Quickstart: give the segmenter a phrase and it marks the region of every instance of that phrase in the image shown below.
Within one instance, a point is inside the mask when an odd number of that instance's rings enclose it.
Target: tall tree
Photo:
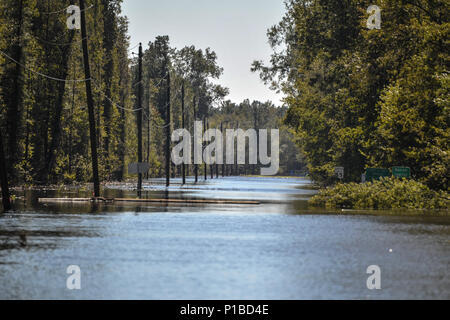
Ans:
[[[311,175],[317,182],[328,184],[334,182],[334,166],[347,167],[345,181],[358,181],[361,174],[367,166],[382,166],[407,165],[411,167],[416,177],[422,179],[435,188],[448,188],[448,180],[436,178],[447,173],[447,163],[448,137],[443,132],[447,130],[448,126],[442,101],[446,101],[445,73],[448,68],[448,51],[443,40],[448,32],[448,1],[376,1],[382,12],[382,29],[367,30],[366,23],[368,18],[367,9],[373,2],[361,1],[288,0],[287,12],[281,23],[269,30],[268,35],[274,50],[270,65],[266,66],[259,62],[254,63],[253,70],[260,72],[261,78],[273,87],[284,91],[289,108],[286,121],[296,132],[298,142],[307,158]],[[416,67],[421,70],[420,79],[425,79],[418,87],[419,75],[412,72]],[[404,99],[399,90],[404,90],[408,99]],[[286,50],[278,50],[283,43]],[[420,95],[413,96],[413,91]]]

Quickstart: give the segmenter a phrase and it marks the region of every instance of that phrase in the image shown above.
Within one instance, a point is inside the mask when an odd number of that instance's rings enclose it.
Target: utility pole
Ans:
[[[182,95],[181,99],[182,99],[181,103],[182,111],[182,128],[185,129],[185,88],[184,80],[183,79],[182,88]],[[184,162],[183,160],[182,167],[182,183],[183,185],[186,184],[186,167]],[[184,150],[183,152],[185,152]]]
[[[91,74],[90,69],[88,49],[87,38],[86,24],[85,11],[85,5],[84,0],[80,0],[81,22],[82,43],[83,51],[83,56],[86,82],[86,92],[88,108],[89,117],[90,133],[91,153],[92,159],[93,179],[94,185],[94,197],[98,198],[100,195],[100,186],[98,170],[97,142],[96,135],[96,130],[94,109],[94,105],[92,93],[91,82]]]
[[[4,210],[7,211],[11,209],[10,197],[8,184],[7,175],[6,163],[3,146],[3,138],[0,130],[0,178],[2,193],[2,201]]]
[[[238,156],[237,154],[238,152],[238,146],[236,142],[236,147],[235,151],[236,149],[235,156],[235,176],[238,176],[239,174]],[[240,129],[239,128],[239,120],[236,124],[236,130]],[[237,143],[237,138],[236,141]]]
[[[196,99],[195,94],[193,100],[193,104],[194,122],[194,129],[195,127],[195,121],[197,120],[196,105]],[[198,173],[199,167],[197,163],[194,164],[195,184],[196,183],[198,183]]]
[[[139,46],[138,63],[138,93],[137,102],[138,100],[137,106],[138,110],[137,115],[138,142],[138,170],[143,160],[142,137],[142,110],[143,112],[142,103],[142,55],[143,57],[142,49],[142,45],[140,42]],[[138,197],[141,197],[142,193],[142,172],[138,171],[138,182],[137,189]]]
[[[167,101],[168,101],[167,105],[166,122],[166,150],[165,155],[166,159],[166,187],[170,187],[170,182],[171,164],[170,157],[171,135],[171,87],[170,72],[168,69],[167,82]]]
[[[214,179],[214,170],[213,172],[214,166],[211,164],[210,165],[210,173],[211,179]],[[209,121],[207,118],[207,130],[209,130]],[[211,162],[211,159],[209,159],[210,161]]]
[[[190,116],[188,111],[185,116],[185,123],[188,128],[189,128],[190,120]],[[185,165],[185,168],[186,176],[190,176],[190,167],[189,163]]]
[[[259,111],[257,107],[254,107],[253,111],[254,119],[254,129],[255,129],[257,133],[259,129]],[[257,171],[257,164],[253,164],[252,167],[252,174],[255,175],[256,175]],[[258,156],[259,154],[259,134],[257,134],[257,149],[256,151]]]
[[[148,102],[148,110],[147,129],[147,153],[146,162],[149,163],[150,163],[150,158],[151,140],[151,111],[152,113],[151,106],[151,100],[149,97]],[[149,179],[149,172],[147,171],[146,175],[146,179]]]
[[[219,167],[217,159],[218,161],[218,155],[216,154],[216,162],[215,166],[216,174],[216,179],[220,178],[219,177]],[[216,140],[217,138],[217,128],[215,129],[216,133]],[[217,146],[217,142],[219,141],[216,141],[216,146]],[[217,153],[217,148],[216,149],[216,153]]]
[[[226,161],[225,157],[223,157],[222,168],[222,178],[226,177],[225,176],[225,161]],[[221,129],[222,135],[223,133],[223,122],[221,122],[220,131]],[[224,150],[223,148],[222,152]]]
[[[204,136],[204,134],[206,131],[207,123],[206,116],[204,116],[203,119],[203,131],[204,131],[202,136]],[[208,166],[206,162],[204,164],[204,174],[205,182],[207,179],[207,168]],[[205,148],[205,144],[202,140],[202,144],[203,146],[202,150],[203,152]]]

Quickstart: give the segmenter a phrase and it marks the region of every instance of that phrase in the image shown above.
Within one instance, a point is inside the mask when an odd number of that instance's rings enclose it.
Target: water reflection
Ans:
[[[394,212],[379,217],[368,211],[354,212],[307,208],[306,200],[315,192],[304,179],[240,178],[222,179],[184,186],[177,182],[167,190],[162,179],[147,181],[144,197],[179,199],[260,199],[261,205],[232,205],[161,203],[62,203],[43,204],[36,201],[40,197],[89,197],[91,191],[73,188],[58,190],[33,190],[23,192],[24,200],[15,202],[15,210],[0,216],[0,299],[103,299],[231,299],[398,298],[450,298],[450,279],[447,274],[450,263],[450,218],[434,216],[398,216]],[[382,268],[383,290],[370,293],[365,286],[367,265],[376,264]],[[65,289],[66,267],[73,264],[79,265],[83,275],[83,290],[76,292]],[[107,185],[102,194],[106,197],[135,198],[134,184]]]

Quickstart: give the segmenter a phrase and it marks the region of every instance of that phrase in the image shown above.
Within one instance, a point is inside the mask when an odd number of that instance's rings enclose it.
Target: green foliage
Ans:
[[[450,194],[444,191],[433,191],[425,185],[417,181],[390,177],[391,178],[381,178],[380,180],[363,184],[353,183],[342,183],[335,186],[321,190],[318,195],[314,196],[310,201],[310,205],[331,208],[375,209],[450,209]]]
[[[126,170],[128,163],[137,161],[137,148],[136,109],[143,108],[143,159],[151,164],[150,176],[160,176],[164,174],[165,141],[167,124],[166,115],[167,105],[171,104],[171,129],[182,128],[181,87],[185,88],[185,127],[192,132],[194,120],[212,118],[210,125],[226,117],[249,122],[249,126],[279,127],[286,110],[278,110],[271,103],[245,102],[239,105],[222,102],[228,93],[228,89],[214,83],[224,72],[218,64],[217,54],[209,48],[203,50],[190,45],[178,50],[171,46],[169,36],[158,36],[144,48],[142,82],[138,82],[137,58],[130,58],[128,28],[128,19],[121,14],[122,0],[86,0],[86,23],[97,140],[100,181],[122,180],[130,177]],[[0,55],[0,122],[7,157],[8,173],[11,184],[49,184],[85,182],[92,181],[91,155],[85,81],[69,81],[85,79],[80,30],[68,30],[66,25],[67,13],[62,9],[79,2],[74,0],[2,0],[0,4],[0,49],[19,63],[14,62]],[[292,133],[285,125],[281,131],[282,163],[284,171],[297,166],[302,159],[294,146]],[[140,85],[143,92],[142,106],[138,106],[136,97]],[[63,81],[58,81],[42,76],[44,74]],[[169,87],[171,91],[170,100],[167,94]]]
[[[0,59],[0,120],[2,128],[6,128],[6,148],[9,177],[13,184],[26,183],[40,184],[77,181],[89,181],[92,174],[89,158],[89,143],[85,88],[84,82],[68,82],[56,81],[40,76],[37,72],[61,79],[84,79],[80,32],[67,29],[65,11],[49,14],[76,2],[55,0],[41,1],[30,0],[16,1],[7,1],[0,2],[0,49],[27,68],[22,67],[9,60]],[[119,14],[122,0],[90,0],[86,5],[92,8],[86,11],[89,47],[91,58],[92,80],[99,150],[99,166],[103,180],[120,179],[123,175],[127,151],[125,147],[133,137],[133,130],[125,130],[132,116],[124,113],[116,105],[131,109],[131,83],[128,54],[127,20]],[[115,104],[111,103],[105,96],[109,97]]]
[[[333,184],[334,166],[346,167],[346,182],[357,181],[366,167],[389,167],[402,165],[411,167],[413,176],[434,189],[449,190],[450,164],[450,136],[449,87],[448,74],[450,65],[448,41],[449,29],[449,1],[393,1],[287,0],[287,14],[280,23],[268,31],[269,42],[275,48],[270,67],[258,62],[254,63],[253,70],[258,71],[265,82],[284,91],[289,108],[285,122],[295,130],[299,146],[306,157],[312,179],[323,185]],[[370,4],[377,4],[382,10],[382,30],[367,30],[366,23],[368,16],[366,10]]]

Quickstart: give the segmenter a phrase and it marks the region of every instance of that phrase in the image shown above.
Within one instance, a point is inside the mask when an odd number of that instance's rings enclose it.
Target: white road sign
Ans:
[[[336,167],[335,169],[335,173],[339,180],[340,179],[342,180],[344,177],[344,167]]]

